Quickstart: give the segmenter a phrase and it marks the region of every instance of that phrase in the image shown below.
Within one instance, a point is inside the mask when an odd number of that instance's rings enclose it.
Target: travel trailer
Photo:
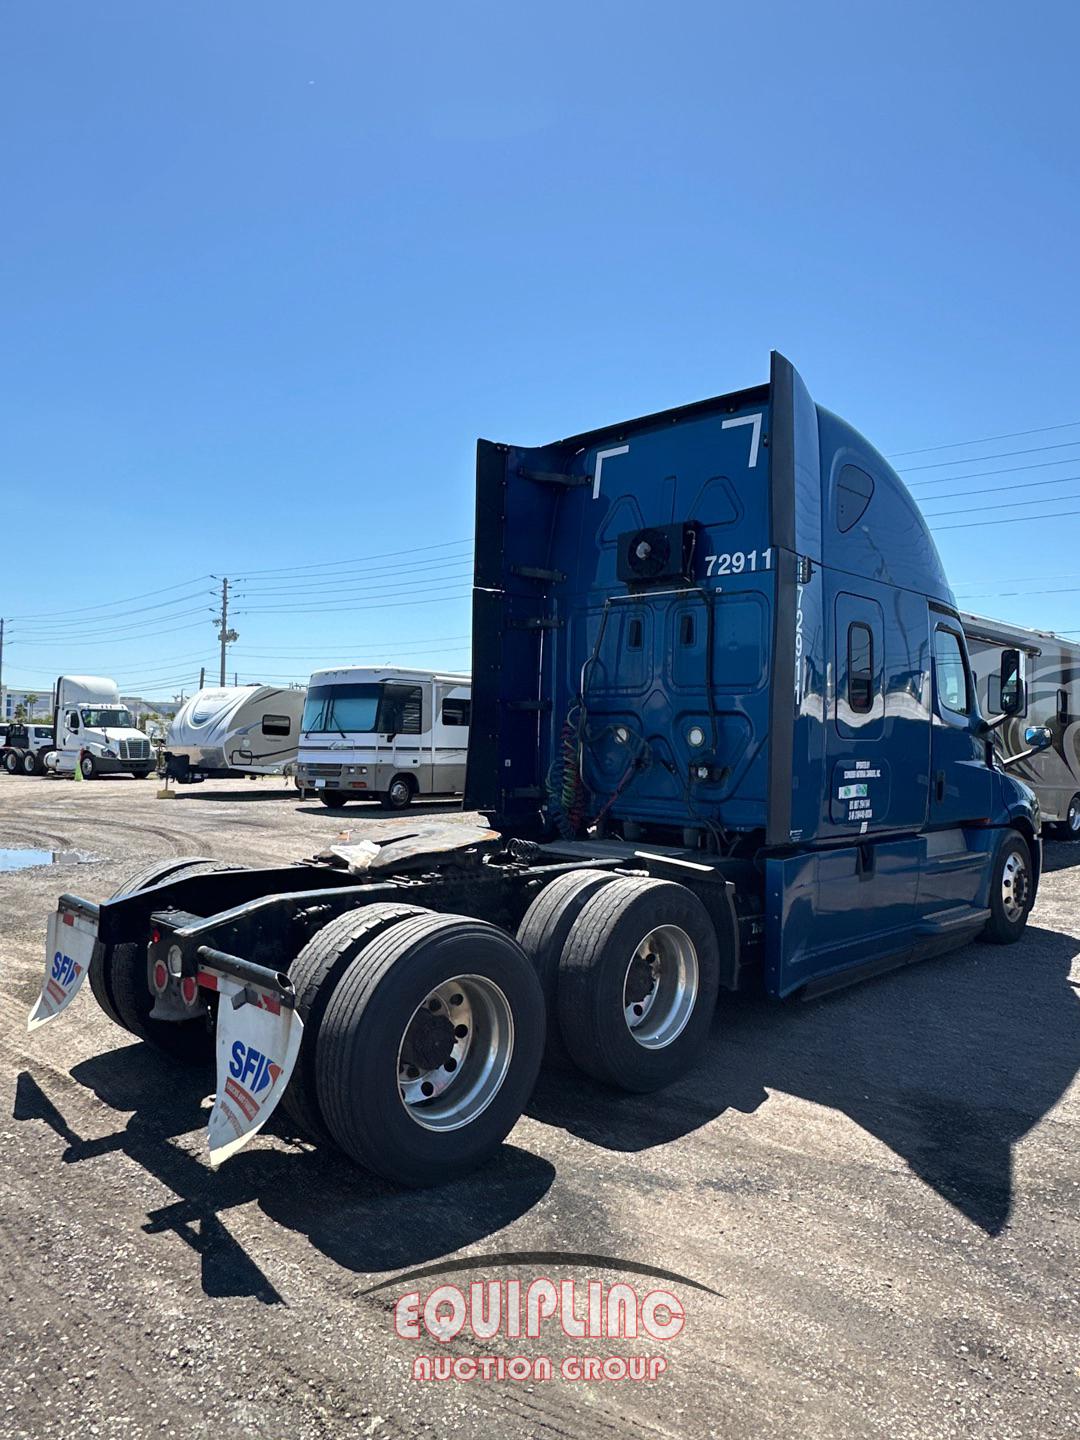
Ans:
[[[994,738],[1004,759],[1025,751],[1024,732],[1029,725],[1046,726],[1053,740],[1047,748],[1016,761],[1012,772],[1032,788],[1038,800],[1044,822],[1051,822],[1059,839],[1080,840],[1080,645],[1047,631],[1031,629],[963,612],[960,617],[965,631],[980,705],[987,716],[1001,713],[1003,699],[1017,701],[1018,709],[997,731]]]
[[[202,688],[182,705],[168,725],[165,744],[166,774],[180,784],[241,775],[284,775],[292,772],[296,759],[306,691],[262,685]]]
[[[1021,939],[1040,881],[1039,804],[990,744],[995,724],[978,710],[962,623],[930,531],[899,475],[857,429],[815,403],[790,362],[775,354],[768,383],[531,448],[480,441],[477,459],[472,705],[465,801],[485,822],[403,826],[351,843],[343,838],[310,861],[252,869],[207,860],[154,862],[103,904],[64,895],[50,920],[43,985],[29,1024],[47,1023],[69,1004],[87,966],[99,1004],[128,1030],[178,1054],[205,1055],[214,1032],[219,1078],[209,1124],[211,1164],[237,1153],[283,1099],[291,1125],[399,1184],[444,1184],[493,1156],[530,1098],[545,1047],[613,1090],[653,1092],[682,1076],[709,1044],[719,994],[750,987],[773,997],[815,993],[981,939],[1002,946]],[[424,677],[397,671],[328,671],[313,677],[303,735],[308,778],[349,799],[354,776],[376,791],[416,772],[431,708],[468,693],[463,677]],[[1048,729],[1027,726],[1027,752],[1050,745]],[[1022,709],[1013,685],[1000,698],[1006,715]]]
[[[452,797],[463,793],[470,725],[470,677],[394,667],[341,667],[312,674],[303,719],[296,783],[303,792],[313,791],[326,806],[337,809],[351,800],[378,799],[386,809],[401,810],[418,797]]]

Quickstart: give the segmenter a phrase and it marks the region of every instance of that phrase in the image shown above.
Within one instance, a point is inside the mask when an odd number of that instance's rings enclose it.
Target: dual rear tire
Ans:
[[[716,929],[703,903],[683,885],[651,878],[573,870],[550,884],[534,901],[519,927],[518,940],[535,965],[548,1005],[548,1058],[569,1061],[598,1081],[629,1092],[648,1093],[671,1083],[694,1065],[704,1046],[719,992],[720,960]]]
[[[352,1159],[393,1182],[413,1187],[447,1182],[473,1169],[494,1154],[521,1114],[536,1080],[543,1049],[544,1009],[539,983],[525,955],[508,935],[487,922],[395,904],[376,904],[338,916],[315,935],[289,969],[305,1031],[301,1052],[281,1104],[308,1140],[333,1142]]]

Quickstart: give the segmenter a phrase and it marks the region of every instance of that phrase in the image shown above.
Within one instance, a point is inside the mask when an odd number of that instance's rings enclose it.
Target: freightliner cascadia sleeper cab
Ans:
[[[487,819],[339,846],[298,865],[255,871],[204,859],[153,864],[102,905],[65,895],[50,923],[45,983],[29,1024],[50,1020],[69,1003],[87,970],[98,1002],[120,1025],[176,1053],[204,1055],[216,1027],[218,1086],[209,1132],[214,1164],[258,1131],[280,1098],[294,1128],[407,1185],[458,1175],[494,1152],[527,1101],[544,1051],[612,1087],[653,1091],[687,1070],[708,1040],[719,991],[755,985],[780,998],[944,951],[978,937],[1001,943],[1019,939],[1038,888],[1040,815],[1032,794],[994,759],[993,718],[980,715],[956,605],[925,522],[895,471],[851,426],[815,404],[789,362],[774,355],[770,383],[532,449],[481,442],[478,450],[472,713],[465,803]],[[1032,727],[1026,754],[1046,744],[1047,733]]]

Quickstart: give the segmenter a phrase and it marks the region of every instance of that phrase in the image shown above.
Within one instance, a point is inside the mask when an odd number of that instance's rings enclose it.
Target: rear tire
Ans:
[[[119,1025],[134,1035],[178,1059],[194,1061],[208,1060],[212,1055],[212,1036],[203,1017],[182,1023],[154,1020],[149,1017],[155,999],[149,987],[145,947],[130,942],[107,948],[99,943],[94,948],[89,975],[92,990],[102,1009]],[[138,872],[114,892],[113,898],[134,894],[169,879],[177,879],[191,875],[235,870],[240,867],[203,858],[188,857],[165,862],[157,861]]]
[[[33,776],[39,773],[39,767],[38,758],[33,752],[27,752],[22,756],[21,769],[23,774],[27,776]]]
[[[543,888],[530,905],[517,931],[517,941],[532,962],[544,994],[548,1022],[544,1057],[546,1063],[566,1067],[573,1063],[562,1037],[558,1015],[558,981],[560,961],[568,935],[582,909],[597,891],[618,877],[606,871],[575,870],[560,875]]]
[[[627,1091],[645,1093],[670,1084],[694,1064],[706,1040],[719,990],[719,950],[714,926],[702,902],[684,886],[657,879],[626,877],[614,880],[591,897],[570,929],[560,962],[558,996],[560,1026],[567,1049],[578,1067],[594,1078]]]
[[[410,916],[429,913],[416,906],[402,904],[384,903],[368,905],[336,917],[313,935],[289,967],[288,972],[296,993],[296,1009],[304,1025],[303,1043],[281,1105],[307,1139],[317,1144],[334,1144],[319,1106],[317,1090],[316,1065],[321,1024],[338,979],[359,952],[378,934]]]
[[[1022,936],[1033,901],[1033,873],[1030,850],[1023,837],[1014,832],[1001,845],[994,865],[990,890],[990,916],[980,937],[991,944],[1012,944]]]
[[[544,1035],[543,994],[527,957],[510,937],[491,924],[459,916],[427,914],[404,920],[371,941],[349,965],[333,991],[322,1022],[315,1060],[319,1105],[330,1132],[345,1154],[391,1181],[414,1187],[447,1182],[472,1170],[494,1154],[519,1117],[531,1093],[540,1064]]]
[[[338,809],[342,808],[346,805],[348,797],[339,792],[333,792],[319,791],[319,798],[324,806],[330,809]]]
[[[18,773],[19,767],[19,757],[13,750],[4,756],[4,767],[7,773],[14,775]]]

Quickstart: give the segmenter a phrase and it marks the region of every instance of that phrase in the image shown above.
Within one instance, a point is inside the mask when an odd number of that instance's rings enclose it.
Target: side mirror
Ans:
[[[1022,713],[1026,708],[1025,686],[1021,674],[1021,655],[1018,649],[1008,649],[1002,652],[999,676],[1000,682],[1000,701],[1002,713],[1007,716],[1014,716]]]
[[[1030,726],[1025,730],[1024,737],[1025,743],[1030,747],[1032,752],[1038,752],[1044,750],[1052,745],[1053,741],[1052,731],[1046,726]]]

